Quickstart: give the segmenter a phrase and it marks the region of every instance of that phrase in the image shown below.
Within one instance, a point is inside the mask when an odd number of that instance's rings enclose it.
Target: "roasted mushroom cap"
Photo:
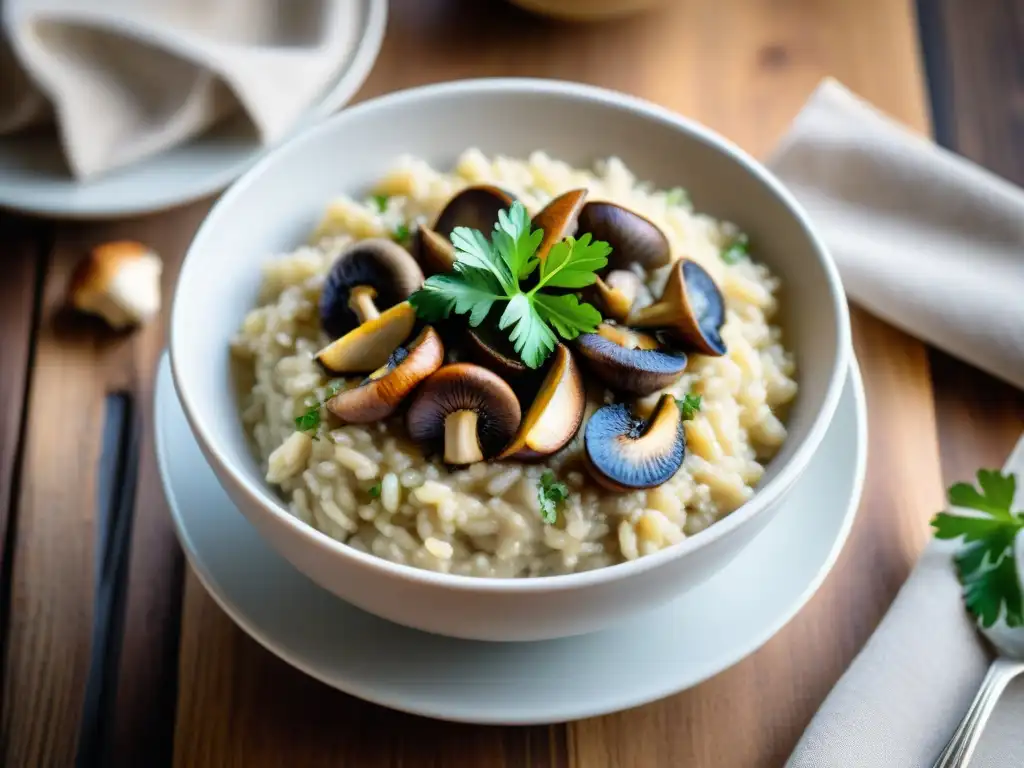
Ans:
[[[633,415],[624,403],[602,406],[588,421],[584,437],[587,467],[596,481],[609,490],[616,491],[656,487],[668,481],[680,468],[685,454],[685,434],[681,413],[674,397],[666,394],[662,396],[649,419],[645,421]]]
[[[635,327],[664,329],[683,342],[690,345],[705,355],[718,356],[725,354],[726,347],[720,333],[725,317],[724,299],[713,279],[705,269],[692,260],[682,259],[672,267],[662,296],[658,302],[632,313],[628,320],[628,324]]]
[[[327,402],[326,407],[346,423],[369,423],[383,419],[391,415],[403,399],[409,395],[416,386],[443,365],[444,351],[440,336],[428,325],[407,347],[398,347],[389,357],[385,364],[373,372],[358,387],[340,392]]]
[[[584,205],[579,217],[579,231],[591,233],[594,240],[604,240],[613,248],[609,259],[612,266],[625,267],[634,262],[649,270],[667,264],[671,259],[670,244],[661,229],[644,217],[628,209],[609,202],[589,202]]]
[[[536,258],[544,260],[552,246],[574,233],[577,229],[578,218],[586,200],[588,190],[584,188],[569,191],[553,199],[533,217],[531,224],[532,229],[543,229],[543,238],[535,253]]]
[[[367,320],[374,318],[380,307],[390,307],[404,300],[423,285],[423,274],[415,260],[406,250],[393,241],[382,238],[372,238],[357,242],[346,249],[338,256],[326,278],[322,290],[319,307],[322,328],[335,339]],[[372,295],[367,291],[353,291],[359,288],[373,288]]]
[[[683,353],[662,351],[656,339],[646,334],[636,332],[624,327],[601,324],[596,333],[582,334],[576,339],[576,347],[586,366],[611,389],[643,396],[664,388],[679,379],[687,365],[687,357]]]
[[[619,322],[624,322],[628,316],[643,286],[640,278],[633,272],[626,270],[612,270],[604,278],[598,277],[594,285],[604,317]]]
[[[455,363],[440,368],[424,382],[413,400],[406,417],[407,430],[410,437],[430,450],[443,451],[444,461],[454,465],[470,464],[496,455],[501,452],[518,429],[521,419],[521,410],[514,392],[500,376],[480,366],[466,363]]]
[[[515,199],[495,186],[487,185],[465,187],[449,200],[432,227],[422,226],[418,228],[415,251],[425,274],[430,275],[449,271],[455,263],[455,250],[450,240],[451,234],[456,227],[467,227],[478,230],[488,236],[498,220],[499,212],[510,207]]]
[[[556,452],[566,445],[577,433],[583,417],[586,395],[580,372],[567,347],[560,343],[554,353],[551,365],[539,389],[538,393],[523,419],[517,434],[499,457],[526,460],[538,459]]]
[[[321,366],[331,374],[368,373],[386,364],[390,356],[411,334],[416,323],[416,314],[409,302],[404,301],[368,320],[329,344],[317,353],[316,359]]]
[[[485,323],[475,328],[467,328],[465,335],[466,346],[470,356],[478,363],[504,377],[522,376],[527,374],[528,370],[524,363],[519,359],[512,343],[508,338],[495,331],[492,325]]]

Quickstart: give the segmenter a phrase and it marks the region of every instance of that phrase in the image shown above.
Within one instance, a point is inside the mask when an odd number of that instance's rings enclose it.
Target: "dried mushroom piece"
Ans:
[[[499,212],[508,208],[515,198],[497,187],[489,185],[477,185],[465,188],[452,197],[441,212],[432,227],[419,226],[414,252],[427,276],[450,271],[455,262],[455,250],[449,238],[456,227],[468,227],[488,235],[498,221]]]
[[[380,313],[374,310],[373,315],[360,313],[369,318],[354,329],[332,342],[317,353],[316,360],[328,373],[340,375],[373,371],[386,364],[394,351],[411,335],[417,320],[415,311],[406,300]],[[361,287],[356,290],[371,290]]]
[[[598,277],[593,286],[598,297],[598,303],[603,312],[604,317],[620,323],[626,320],[643,287],[640,277],[631,271],[617,269],[609,272],[604,278]]]
[[[467,465],[492,457],[501,452],[518,429],[521,419],[521,409],[515,394],[506,382],[494,373],[480,366],[466,363],[457,363],[443,366],[424,382],[417,393],[406,415],[407,430],[410,438],[433,451],[443,452],[444,461],[453,465]]]
[[[156,253],[141,243],[133,241],[115,241],[96,246],[78,267],[72,279],[69,290],[70,304],[79,311],[100,316],[112,327],[119,330],[146,322],[159,312],[161,304],[160,284],[162,272],[162,261]]]
[[[579,216],[587,197],[587,189],[582,188],[569,191],[553,199],[532,218],[531,229],[543,229],[543,238],[535,253],[536,258],[543,260],[555,244],[574,234],[577,230]]]

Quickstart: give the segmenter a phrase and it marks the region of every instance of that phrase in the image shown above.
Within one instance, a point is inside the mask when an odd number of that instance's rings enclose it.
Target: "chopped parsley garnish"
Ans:
[[[689,208],[690,204],[689,195],[685,189],[681,187],[675,187],[666,192],[666,203],[671,206],[683,205]]]
[[[379,194],[371,195],[371,198],[375,204],[379,212],[385,212],[387,208],[390,197],[387,195]]]
[[[297,430],[303,432],[316,432],[321,422],[320,408],[340,391],[344,384],[341,379],[331,380],[326,389],[326,395],[323,401],[318,400],[303,413],[294,419]],[[314,434],[314,439],[318,438]]]
[[[1016,486],[1016,476],[993,470],[978,470],[978,488],[968,483],[957,483],[949,488],[948,498],[951,505],[976,511],[978,515],[963,515],[942,511],[931,520],[938,539],[956,539],[962,537],[964,545],[954,558],[966,606],[984,628],[989,628],[1003,616],[1009,627],[1024,627],[1024,598],[1016,565],[1015,540],[1024,527],[1024,511],[1011,512]]]
[[[409,227],[404,223],[399,223],[395,228],[391,234],[391,238],[398,243],[405,243],[409,238],[411,233]]]
[[[554,475],[551,470],[547,470],[542,474],[538,488],[538,497],[541,509],[541,517],[545,523],[552,525],[557,522],[557,505],[568,497],[568,488],[564,483],[555,481]]]
[[[721,259],[726,263],[731,265],[737,263],[742,260],[749,258],[749,239],[747,235],[741,232],[734,237],[721,251]]]
[[[451,236],[457,258],[452,272],[429,277],[421,289],[410,296],[409,301],[422,319],[432,322],[448,317],[451,313],[468,314],[470,327],[480,326],[496,302],[507,302],[498,321],[498,328],[507,332],[515,350],[529,368],[538,368],[554,349],[559,336],[570,341],[581,333],[594,331],[601,320],[599,311],[570,293],[541,293],[546,288],[579,289],[595,283],[597,271],[606,266],[611,248],[607,243],[593,240],[589,233],[577,238],[569,237],[554,245],[542,261],[535,255],[543,237],[543,230],[531,230],[530,218],[522,204],[516,200],[508,211],[501,211],[490,241],[479,230],[456,226]],[[525,291],[521,283],[537,271],[535,286]]]
[[[681,399],[676,399],[677,406],[679,407],[683,421],[691,420],[701,408],[702,404],[702,396],[688,393]]]
[[[382,487],[381,483],[377,483],[368,489],[369,496],[372,498],[379,498],[382,491]]]

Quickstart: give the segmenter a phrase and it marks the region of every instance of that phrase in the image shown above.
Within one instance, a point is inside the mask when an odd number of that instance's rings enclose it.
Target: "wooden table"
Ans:
[[[928,536],[927,519],[941,506],[943,484],[1000,463],[1024,426],[1024,396],[858,311],[854,312],[856,348],[864,371],[870,415],[870,462],[864,503],[840,562],[811,603],[760,652],[695,689],[623,714],[546,727],[490,728],[437,723],[365,704],[304,677],[265,651],[232,624],[183,565],[156,475],[150,437],[150,396],[155,362],[165,340],[162,321],[125,336],[67,317],[62,301],[71,269],[90,244],[118,237],[141,238],[164,255],[168,299],[184,249],[211,201],[135,220],[86,224],[43,222],[0,216],[0,505],[3,665],[0,764],[14,768],[79,764],[142,766],[456,766],[776,766],[782,763],[815,709],[879,621]],[[919,11],[907,0],[671,0],[665,10],[624,22],[581,27],[543,21],[493,0],[394,0],[384,50],[359,99],[420,83],[481,75],[526,75],[581,80],[635,93],[701,120],[763,157],[823,75],[833,75],[918,131],[929,132],[971,157],[1024,184],[1024,151],[1019,143],[1021,83],[1022,5],[1009,0],[921,0]],[[98,537],[134,511],[126,573],[112,574],[127,606],[108,680],[87,691],[99,564]],[[141,460],[135,487],[118,451],[129,452],[135,423],[141,424]],[[84,710],[97,717],[98,727],[79,736]]]

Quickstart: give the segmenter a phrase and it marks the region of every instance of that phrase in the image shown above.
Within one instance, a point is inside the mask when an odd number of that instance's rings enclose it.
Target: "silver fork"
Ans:
[[[1010,682],[1018,675],[1024,673],[1024,662],[1016,661],[1006,658],[997,658],[991,665],[974,700],[951,739],[935,763],[933,768],[965,768],[974,753],[985,726],[994,711],[1000,697]]]

